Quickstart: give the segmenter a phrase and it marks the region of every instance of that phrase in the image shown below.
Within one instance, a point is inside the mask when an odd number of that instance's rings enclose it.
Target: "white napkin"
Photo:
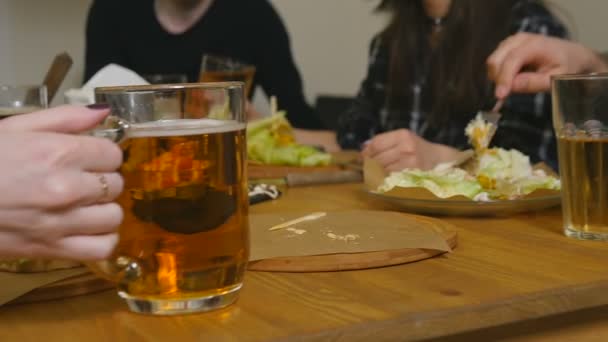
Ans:
[[[94,90],[96,87],[136,85],[149,84],[145,79],[133,71],[117,64],[109,64],[97,72],[82,88],[73,88],[66,91],[65,93],[66,103],[73,104],[85,105],[94,103]]]

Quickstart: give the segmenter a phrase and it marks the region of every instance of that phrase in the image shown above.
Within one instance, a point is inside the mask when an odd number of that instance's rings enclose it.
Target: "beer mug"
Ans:
[[[108,137],[119,143],[125,155],[120,171],[125,182],[124,190],[117,200],[124,211],[124,220],[119,229],[119,243],[110,259],[90,266],[100,275],[117,283],[120,296],[125,299],[132,311],[153,314],[176,314],[208,311],[229,305],[237,299],[247,265],[249,249],[248,222],[248,198],[246,168],[246,136],[244,116],[243,86],[240,82],[113,87],[97,88],[95,92],[96,102],[110,104],[111,115],[103,126],[94,131],[93,135]],[[191,98],[205,98],[205,106],[192,105]]]

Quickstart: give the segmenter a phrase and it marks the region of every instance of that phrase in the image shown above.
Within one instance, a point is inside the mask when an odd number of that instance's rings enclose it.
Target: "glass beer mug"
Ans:
[[[246,137],[244,116],[243,85],[238,82],[96,88],[96,103],[108,103],[112,112],[104,126],[94,131],[94,135],[110,138],[120,144],[125,156],[120,170],[125,182],[124,191],[117,200],[124,211],[124,219],[119,229],[119,242],[111,259],[90,266],[99,274],[117,283],[120,296],[125,299],[132,311],[153,314],[176,314],[208,311],[229,305],[237,299],[248,260],[249,245],[248,224],[248,200],[246,166]]]

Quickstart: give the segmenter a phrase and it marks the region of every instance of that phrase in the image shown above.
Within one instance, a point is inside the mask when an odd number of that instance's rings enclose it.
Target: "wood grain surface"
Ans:
[[[0,308],[0,341],[55,341],[76,340],[99,341],[338,341],[403,340],[457,336],[484,336],[483,340],[493,340],[519,330],[513,327],[538,322],[539,330],[519,329],[526,340],[549,340],[553,337],[564,336],[573,340],[593,336],[608,340],[608,262],[608,244],[569,239],[562,235],[559,209],[504,218],[443,218],[456,226],[460,244],[453,253],[415,263],[367,270],[324,273],[282,273],[248,272],[240,300],[230,308],[206,314],[172,317],[150,317],[130,313],[113,291],[53,301]],[[301,210],[314,211],[334,211],[354,209],[393,209],[388,204],[371,199],[362,193],[360,184],[287,189],[283,199],[254,206],[250,211],[258,213]],[[568,318],[552,321],[553,317],[561,314]],[[473,335],[485,328],[489,335]],[[585,310],[587,319],[581,319],[579,310]],[[565,321],[575,323],[559,325]]]
[[[38,288],[10,302],[11,305],[18,304],[32,303],[37,302],[60,299],[92,293],[115,288],[115,285],[90,273],[87,273],[82,275],[77,276]]]
[[[334,165],[315,167],[305,167],[283,166],[263,165],[251,163],[248,166],[248,176],[250,180],[285,178],[289,174],[324,172],[329,172],[343,170],[339,165]]]

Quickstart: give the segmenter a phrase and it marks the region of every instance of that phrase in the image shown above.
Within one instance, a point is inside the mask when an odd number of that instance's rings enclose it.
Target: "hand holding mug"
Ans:
[[[38,257],[85,260],[105,258],[110,254],[117,241],[116,229],[122,220],[122,209],[112,201],[122,192],[122,178],[116,171],[122,160],[122,154],[118,146],[108,140],[76,134],[92,129],[108,115],[107,108],[95,109],[70,106],[64,106],[38,112],[16,116],[0,121],[1,170],[0,185],[4,192],[0,199],[0,255],[26,257]]]

